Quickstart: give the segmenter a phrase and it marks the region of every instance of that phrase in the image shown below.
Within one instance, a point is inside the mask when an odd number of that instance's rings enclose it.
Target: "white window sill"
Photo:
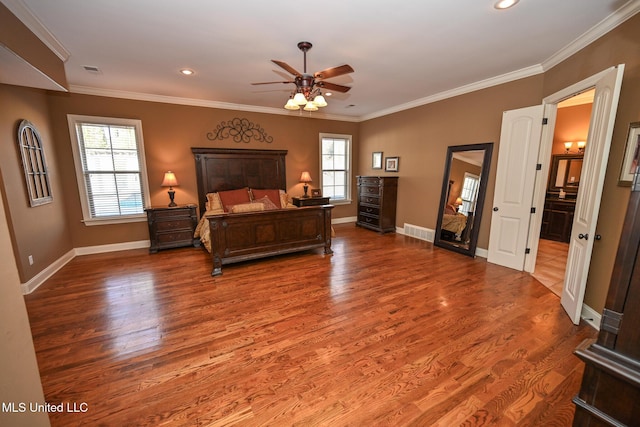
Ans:
[[[107,225],[118,224],[131,223],[147,221],[147,217],[144,213],[139,215],[134,215],[123,217],[116,217],[96,218],[84,219],[82,222],[87,226]]]

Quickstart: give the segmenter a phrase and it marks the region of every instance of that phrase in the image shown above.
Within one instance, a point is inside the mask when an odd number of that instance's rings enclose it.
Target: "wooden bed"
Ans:
[[[222,275],[222,265],[265,257],[320,248],[324,248],[324,254],[332,254],[331,243],[331,215],[332,205],[326,205],[243,213],[206,214],[209,225],[211,245],[211,257],[213,265],[212,276]],[[279,189],[286,190],[285,150],[263,150],[192,148],[195,159],[200,215],[205,215],[206,209],[207,194],[227,190],[232,190],[247,187],[257,189]]]

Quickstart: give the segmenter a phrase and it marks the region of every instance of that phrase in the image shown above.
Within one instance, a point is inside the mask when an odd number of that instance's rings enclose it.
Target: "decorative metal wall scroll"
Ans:
[[[260,125],[253,123],[246,119],[235,118],[227,122],[223,121],[218,125],[214,131],[206,133],[209,140],[222,140],[232,138],[237,143],[243,142],[248,143],[252,140],[269,143],[273,142],[273,137],[269,136]]]
[[[18,143],[21,154],[23,166],[29,198],[30,206],[32,207],[52,202],[53,198],[50,185],[42,140],[35,126],[30,122],[26,120],[22,120],[19,125],[18,130]]]

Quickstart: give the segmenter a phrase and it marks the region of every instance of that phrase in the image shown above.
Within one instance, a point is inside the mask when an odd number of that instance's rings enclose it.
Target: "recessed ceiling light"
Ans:
[[[498,9],[500,10],[509,8],[513,6],[518,3],[519,0],[500,0],[495,3],[494,8]]]
[[[194,74],[194,71],[190,69],[188,69],[184,68],[186,69],[181,69],[180,72],[181,73],[184,75],[188,75],[189,76]]]

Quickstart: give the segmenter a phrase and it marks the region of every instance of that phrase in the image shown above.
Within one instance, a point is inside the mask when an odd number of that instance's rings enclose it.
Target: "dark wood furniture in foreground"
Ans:
[[[154,253],[162,249],[190,246],[199,246],[199,240],[193,238],[194,233],[198,220],[195,205],[184,205],[186,206],[168,207],[153,207],[145,209],[147,214],[150,242],[149,252]]]
[[[308,198],[300,197],[293,197],[292,200],[293,204],[298,207],[311,206],[325,205],[330,203],[330,197],[306,197]]]
[[[640,426],[640,174],[636,174],[624,223],[601,323],[601,328],[597,340],[587,340],[577,348],[576,354],[586,365],[580,391],[573,401],[577,406],[573,425],[582,427],[617,426]]]
[[[398,177],[362,176],[357,176],[358,197],[357,212],[357,220],[356,225],[377,231],[382,233],[389,232],[395,232],[397,188]]]
[[[294,252],[323,248],[325,254],[331,254],[331,217],[332,205],[324,205],[246,213],[233,213],[206,216],[209,222],[211,242],[212,275],[216,276],[222,274],[222,265]],[[268,189],[279,189],[286,190],[285,158],[287,150],[257,150],[192,148],[195,160],[200,212],[206,212],[206,194],[226,190],[243,188]]]

